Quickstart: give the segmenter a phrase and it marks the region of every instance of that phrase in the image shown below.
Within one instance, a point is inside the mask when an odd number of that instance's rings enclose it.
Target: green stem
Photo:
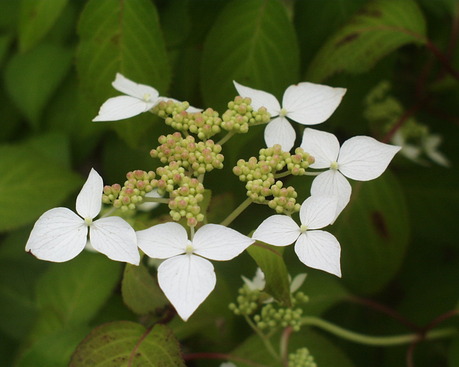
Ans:
[[[392,336],[370,336],[347,330],[331,323],[316,317],[304,317],[302,320],[303,325],[316,326],[333,334],[344,339],[357,343],[376,346],[392,346],[412,343],[419,340],[420,335],[415,333]],[[444,328],[427,332],[423,338],[426,340],[430,340],[448,337],[457,334],[457,328]]]
[[[233,132],[228,132],[220,141],[215,144],[217,144],[221,146],[222,145],[227,142],[230,138],[231,138],[236,134]]]
[[[232,223],[233,220],[237,218],[252,202],[253,201],[249,198],[246,199],[246,200],[241,203],[238,207],[223,220],[220,224],[224,226],[227,226]]]
[[[246,321],[252,329],[261,339],[263,343],[268,351],[276,360],[280,360],[280,358],[278,354],[277,354],[267,336],[263,334],[247,315],[244,315]]]
[[[155,202],[167,204],[169,203],[170,199],[164,198],[156,198],[144,197],[143,200],[143,202]]]

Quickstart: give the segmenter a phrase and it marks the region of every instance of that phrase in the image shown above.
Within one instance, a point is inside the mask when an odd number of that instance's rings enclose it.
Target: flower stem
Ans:
[[[220,141],[215,144],[217,144],[221,146],[222,145],[227,142],[230,138],[232,138],[233,135],[234,137],[234,132],[228,132]]]
[[[267,336],[263,334],[260,330],[247,315],[244,315],[246,321],[252,329],[260,338],[268,351],[276,360],[280,360],[280,358],[278,354],[277,354]]]
[[[238,207],[223,220],[220,224],[224,226],[227,226],[232,223],[233,220],[237,218],[252,202],[251,198],[247,198],[246,200],[241,203]]]
[[[143,200],[143,202],[154,202],[168,204],[170,200],[171,199],[165,198],[156,198],[144,197]]]
[[[392,346],[412,343],[420,338],[419,334],[415,333],[391,336],[371,336],[362,334],[347,330],[331,323],[316,317],[304,317],[302,321],[304,325],[316,326],[333,334],[344,339],[357,343],[376,346]],[[442,329],[433,330],[426,333],[424,339],[426,340],[430,340],[448,337],[457,334],[457,328],[444,328]]]

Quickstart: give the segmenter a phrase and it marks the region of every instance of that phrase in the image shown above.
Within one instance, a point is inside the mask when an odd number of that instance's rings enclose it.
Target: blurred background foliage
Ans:
[[[153,115],[145,114],[121,122],[91,123],[103,101],[118,94],[110,85],[118,71],[135,82],[154,86],[162,95],[188,101],[196,107],[211,107],[221,112],[236,93],[231,80],[281,96],[286,87],[305,80],[349,89],[332,118],[317,128],[335,133],[342,142],[353,135],[370,135],[389,144],[398,131],[414,139],[419,148],[427,136],[438,135],[443,139],[438,149],[450,161],[447,168],[425,155],[420,163],[399,154],[386,173],[375,181],[355,184],[352,201],[332,229],[341,243],[343,279],[305,268],[287,248],[284,255],[289,274],[309,273],[303,290],[311,297],[304,314],[319,315],[340,325],[365,334],[382,335],[425,331],[439,324],[458,326],[455,318],[459,293],[459,216],[459,125],[459,6],[456,0],[169,0],[0,0],[0,173],[0,366],[66,366],[79,343],[91,332],[93,337],[115,325],[135,339],[143,336],[145,316],[164,302],[153,278],[144,267],[133,269],[88,252],[65,264],[52,264],[39,261],[23,251],[33,223],[44,211],[57,206],[73,207],[76,196],[91,166],[100,172],[106,184],[123,183],[126,172],[136,169],[153,170],[159,164],[148,156],[159,135],[173,131]],[[187,324],[175,319],[169,325],[181,345],[181,352],[227,352],[270,365],[247,326],[229,312],[227,306],[236,296],[241,274],[251,278],[257,266],[246,253],[234,262],[217,264],[218,287]],[[306,327],[291,343],[309,348],[320,367],[351,366],[459,366],[459,336],[447,341],[423,342],[419,345],[379,348],[354,344]],[[208,215],[217,222],[225,217],[225,208],[235,208],[245,197],[244,187],[230,171],[237,159],[255,156],[264,143],[260,127],[225,144],[225,170],[209,174],[206,183],[215,196]],[[232,225],[247,234],[271,212],[254,205]],[[304,199],[308,196],[309,185],[296,178],[290,180]],[[216,366],[217,362],[194,359],[190,366]],[[157,328],[155,334],[167,340],[169,331]],[[179,355],[178,346],[167,343],[171,354]],[[111,356],[107,354],[91,365],[97,366]],[[368,99],[372,92],[379,96],[377,101]],[[74,355],[71,366],[80,366]],[[179,358],[170,365],[182,365]]]

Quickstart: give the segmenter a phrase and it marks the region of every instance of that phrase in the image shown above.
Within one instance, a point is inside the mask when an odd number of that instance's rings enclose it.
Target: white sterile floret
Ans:
[[[291,217],[284,215],[274,215],[264,220],[253,234],[252,238],[276,246],[287,246],[295,241],[295,251],[301,262],[310,267],[328,272],[339,277],[341,276],[340,259],[340,246],[338,240],[330,233],[319,229],[328,225],[334,220],[337,206],[337,199],[334,197],[319,195],[313,195],[302,203],[299,214],[301,223],[300,227]]]
[[[209,224],[205,225],[198,230],[190,242],[186,231],[179,223],[171,222],[154,226],[148,229],[137,232],[138,246],[145,254],[152,258],[167,259],[158,266],[158,281],[161,288],[181,318],[185,321],[189,318],[215,287],[216,279],[213,264],[206,259],[221,261],[231,260],[242,252],[255,241],[234,230],[221,225]]]
[[[246,276],[241,276],[244,282],[250,290],[255,291],[262,291],[265,287],[266,283],[265,276],[263,272],[260,268],[257,268],[254,278],[251,280],[245,277]],[[304,282],[307,276],[307,273],[301,273],[296,275],[292,280],[289,274],[290,292],[292,294],[298,290]],[[265,303],[273,302],[273,298],[269,298],[271,299],[265,301]]]
[[[311,188],[311,195],[332,195],[338,197],[338,204],[335,219],[348,203],[350,199],[352,188],[346,177],[355,180],[362,181],[366,181],[374,179],[378,177],[383,173],[394,156],[400,149],[401,147],[382,143],[368,136],[359,136],[353,137],[344,142],[341,147],[338,140],[333,134],[309,128],[306,128],[303,135],[303,140],[301,146],[304,150],[314,157],[315,162],[308,167],[318,169],[330,169],[319,174],[313,181]]]
[[[160,97],[158,91],[154,88],[150,86],[136,83],[128,79],[118,72],[112,85],[115,89],[125,94],[124,96],[119,96],[110,98],[101,106],[98,114],[92,121],[115,121],[129,118],[151,110],[156,104],[164,100],[175,100],[171,98],[164,97]],[[202,110],[190,107],[186,110],[189,112],[197,112]]]
[[[264,106],[271,115],[272,119],[267,126],[264,133],[265,141],[269,148],[279,143],[284,151],[290,151],[294,145],[296,134],[294,129],[287,120],[287,118],[304,125],[313,125],[321,123],[328,119],[338,106],[346,92],[345,88],[335,88],[323,85],[305,82],[289,86],[284,93],[282,102],[282,106],[272,94],[244,86],[234,81],[233,82],[240,96],[251,98],[254,110]]]
[[[69,209],[60,207],[52,209],[44,213],[36,222],[28,239],[25,249],[40,259],[56,262],[68,261],[78,255],[86,247],[88,240],[88,230],[90,245],[93,249],[104,254],[112,260],[127,262],[138,266],[140,260],[140,256],[138,251],[135,232],[129,224],[120,217],[108,217],[92,221],[100,213],[102,201],[103,183],[101,176],[92,168],[91,171],[76,200],[76,211],[78,215]]]

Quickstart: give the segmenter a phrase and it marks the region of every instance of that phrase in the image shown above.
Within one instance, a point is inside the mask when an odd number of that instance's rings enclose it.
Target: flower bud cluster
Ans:
[[[259,305],[260,291],[251,289],[246,285],[244,284],[238,291],[239,294],[236,300],[237,304],[232,302],[229,306],[230,310],[236,315],[250,315],[254,313],[258,309]]]
[[[216,111],[210,108],[200,112],[187,112],[186,110],[190,105],[186,102],[178,102],[171,100],[163,101],[157,104],[152,112],[165,119],[165,123],[176,130],[184,132],[187,131],[197,135],[200,140],[205,140],[218,133],[221,131],[221,119]]]
[[[202,142],[196,142],[193,136],[182,137],[181,133],[177,132],[166,136],[160,136],[158,140],[160,144],[156,149],[152,149],[150,153],[151,157],[160,159],[161,163],[166,164],[175,162],[186,170],[190,171],[193,175],[197,177],[202,174],[209,172],[216,168],[220,170],[223,166],[224,156],[220,153],[222,148],[220,145],[214,143],[212,139]]]
[[[289,354],[288,359],[288,367],[317,367],[317,365],[314,360],[313,356],[312,356],[307,348],[300,348],[294,353]]]
[[[171,162],[171,164],[166,166],[157,168],[156,172],[159,178],[153,182],[154,186],[158,188],[158,192],[161,194],[168,192],[170,197],[169,205],[171,218],[176,221],[186,218],[188,226],[193,227],[204,220],[204,216],[201,212],[200,204],[204,198],[204,186],[196,178],[192,178],[186,175],[184,168],[180,166],[177,162]]]
[[[122,188],[118,183],[110,186],[105,186],[102,198],[103,203],[108,204],[112,204],[116,208],[120,208],[123,212],[135,210],[137,205],[142,203],[144,197],[148,192],[152,191],[155,185],[154,183],[155,173],[152,171],[147,172],[142,170],[135,170],[126,174],[127,179]]]
[[[262,204],[267,204],[279,214],[289,214],[299,211],[301,205],[296,202],[297,193],[293,187],[283,187],[283,183],[276,179],[276,174],[281,173],[283,177],[289,174],[296,175],[304,175],[308,166],[314,162],[314,158],[307,153],[301,148],[297,148],[294,155],[287,152],[283,152],[280,145],[276,145],[270,148],[261,149],[259,153],[259,158],[252,157],[247,161],[241,159],[233,169],[233,173],[238,176],[240,180],[246,183],[247,196],[251,198],[254,202]]]
[[[256,112],[251,105],[251,99],[247,97],[236,96],[234,100],[228,103],[228,109],[222,116],[222,122],[221,126],[224,130],[237,133],[247,133],[251,125],[269,122],[271,117],[265,107],[260,107]]]
[[[290,326],[295,331],[299,331],[301,327],[302,323],[301,319],[303,311],[300,307],[296,308],[278,307],[275,303],[270,303],[262,307],[260,314],[254,315],[254,320],[258,328],[263,331],[270,332],[276,330],[280,328],[284,328]]]

